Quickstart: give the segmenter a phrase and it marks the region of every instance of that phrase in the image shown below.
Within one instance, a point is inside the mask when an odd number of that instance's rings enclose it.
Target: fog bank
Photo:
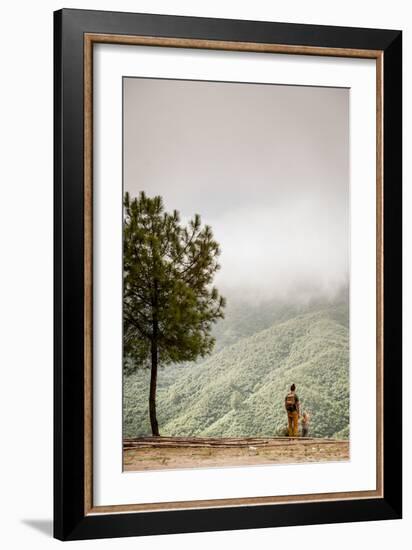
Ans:
[[[162,195],[167,211],[178,209],[184,221],[199,213],[204,223],[210,224],[221,247],[221,269],[214,282],[222,294],[247,300],[286,299],[308,299],[318,296],[332,297],[349,283],[349,92],[345,89],[175,81],[133,78],[124,80],[124,189],[136,197],[142,189],[150,196]]]

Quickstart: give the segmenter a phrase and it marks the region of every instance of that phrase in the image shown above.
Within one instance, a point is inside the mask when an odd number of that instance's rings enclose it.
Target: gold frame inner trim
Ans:
[[[384,56],[382,50],[368,50],[241,42],[125,35],[86,33],[84,37],[84,270],[84,452],[84,509],[85,515],[176,510],[307,502],[383,498],[383,321],[383,138],[383,70]],[[298,495],[256,497],[119,505],[94,506],[93,501],[93,46],[96,43],[166,47],[285,54],[376,59],[376,323],[377,329],[376,342],[376,490]]]

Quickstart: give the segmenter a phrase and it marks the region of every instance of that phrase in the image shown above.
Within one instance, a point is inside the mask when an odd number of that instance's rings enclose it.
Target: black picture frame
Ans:
[[[54,264],[54,534],[57,539],[66,540],[255,528],[390,519],[402,518],[402,506],[402,251],[402,31],[172,16],[63,9],[54,13]],[[85,514],[84,371],[84,120],[84,37],[86,33],[93,33],[305,46],[309,47],[378,50],[383,53],[383,193],[384,197],[383,230],[384,259],[383,272],[383,336],[385,344],[383,354],[383,498],[347,499],[324,502],[302,502],[183,510],[94,514]]]

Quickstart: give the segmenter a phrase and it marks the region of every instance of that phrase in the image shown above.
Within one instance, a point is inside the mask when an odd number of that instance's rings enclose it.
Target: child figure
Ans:
[[[302,431],[302,437],[306,437],[308,436],[309,426],[309,415],[306,410],[305,412],[304,410],[301,421]]]

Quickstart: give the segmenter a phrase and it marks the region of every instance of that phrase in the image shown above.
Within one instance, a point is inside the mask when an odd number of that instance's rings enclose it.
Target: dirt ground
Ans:
[[[196,438],[140,438],[124,440],[124,471],[137,471],[167,469],[218,467],[290,463],[303,463],[333,461],[344,461],[349,459],[349,442],[345,440],[313,439],[309,438],[242,438],[220,439]]]

